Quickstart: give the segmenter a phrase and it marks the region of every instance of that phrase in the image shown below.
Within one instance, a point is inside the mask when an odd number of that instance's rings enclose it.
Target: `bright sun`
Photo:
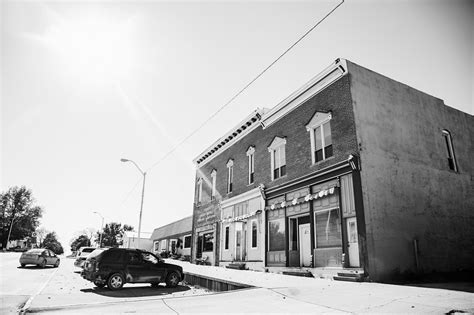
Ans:
[[[114,20],[109,17],[90,14],[74,18],[59,19],[52,25],[47,30],[41,38],[50,47],[55,51],[65,67],[72,71],[78,75],[83,76],[89,80],[100,80],[125,77],[133,65],[133,52],[134,48],[132,34],[131,20],[125,21]]]

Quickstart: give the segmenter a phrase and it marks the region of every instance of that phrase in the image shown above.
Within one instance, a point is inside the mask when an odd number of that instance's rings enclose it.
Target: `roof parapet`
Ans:
[[[346,60],[338,58],[329,66],[313,78],[274,107],[269,111],[263,115],[261,123],[264,129],[271,125],[290,112],[318,93],[323,90],[348,72],[347,67]]]

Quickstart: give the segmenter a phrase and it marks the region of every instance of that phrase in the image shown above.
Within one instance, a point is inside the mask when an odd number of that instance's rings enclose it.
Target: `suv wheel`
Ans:
[[[119,273],[115,273],[110,276],[107,282],[107,286],[112,290],[118,290],[122,288],[124,284],[124,280],[123,276]]]
[[[166,279],[166,286],[169,287],[176,287],[180,281],[180,277],[179,277],[178,273],[174,272],[170,272],[172,273],[169,273]]]

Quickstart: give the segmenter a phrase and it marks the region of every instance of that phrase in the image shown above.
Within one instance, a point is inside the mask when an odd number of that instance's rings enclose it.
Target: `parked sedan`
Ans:
[[[60,259],[55,253],[48,249],[40,248],[34,248],[36,249],[31,249],[26,252],[22,254],[19,260],[21,267],[25,267],[27,265],[36,265],[43,268],[47,265],[51,265],[55,267],[58,267],[60,263]]]

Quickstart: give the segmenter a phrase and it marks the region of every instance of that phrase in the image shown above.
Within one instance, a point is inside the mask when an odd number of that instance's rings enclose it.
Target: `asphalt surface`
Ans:
[[[162,286],[153,289],[148,285],[134,285],[126,284],[122,290],[117,291],[95,288],[93,284],[81,278],[73,264],[73,260],[63,258],[60,268],[18,268],[18,253],[1,253],[0,258],[0,274],[2,301],[1,314],[16,313],[19,308],[28,313],[92,314],[159,313],[167,314],[208,313],[220,314],[229,313],[290,313],[307,314],[338,313],[386,313],[443,314],[461,312],[474,313],[474,294],[470,292],[428,288],[401,286],[376,283],[348,283],[326,279],[302,278],[270,273],[234,270],[210,266],[198,266],[183,262],[173,262],[183,265],[184,271],[252,285],[254,288],[217,293],[184,285],[172,289]]]
[[[81,308],[109,307],[114,304],[121,308],[125,302],[135,302],[160,299],[167,297],[178,297],[209,294],[208,290],[181,285],[175,288],[167,288],[163,285],[153,289],[149,284],[126,284],[122,290],[112,291],[106,288],[98,288],[80,276],[80,269],[73,266],[74,259],[62,257],[59,268],[48,267],[44,268],[29,266],[22,268],[18,265],[21,253],[8,253],[0,253],[0,302],[0,314],[14,314],[20,311],[33,312],[44,312],[61,310],[65,312],[82,313]]]

